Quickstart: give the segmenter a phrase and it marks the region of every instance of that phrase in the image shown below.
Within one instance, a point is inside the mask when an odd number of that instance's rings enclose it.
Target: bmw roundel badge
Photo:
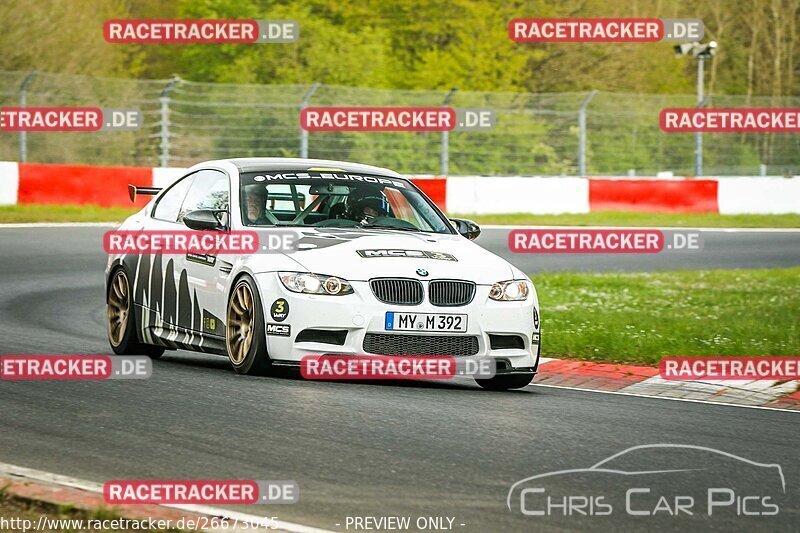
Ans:
[[[423,277],[428,276],[428,271],[423,268],[419,268],[415,271],[418,275]]]

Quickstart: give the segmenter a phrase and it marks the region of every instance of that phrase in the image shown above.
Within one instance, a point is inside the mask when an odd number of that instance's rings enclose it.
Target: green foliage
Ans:
[[[139,209],[133,208],[113,207],[113,208],[88,205],[62,205],[24,204],[26,205],[0,206],[0,223],[54,222],[114,222],[121,221],[135,213]]]
[[[720,41],[719,54],[709,70],[710,90],[718,94],[789,95],[798,93],[800,56],[797,29],[800,6],[795,2],[730,2],[711,0],[688,3],[675,0],[532,0],[527,2],[484,0],[275,0],[193,0],[125,2],[121,0],[52,0],[41,2],[9,0],[0,5],[0,16],[6,23],[0,39],[0,70],[32,69],[98,75],[163,78],[176,73],[189,80],[265,84],[311,83],[405,89],[448,89],[454,86],[466,91],[582,91],[593,89],[620,92],[691,93],[695,82],[694,61],[674,57],[671,43],[581,44],[514,43],[507,35],[508,22],[517,17],[690,17],[704,20],[707,38]],[[110,18],[168,19],[173,18],[294,19],[300,23],[300,40],[293,44],[243,45],[120,45],[102,41],[102,24]],[[52,32],[49,23],[59,19],[58,31]],[[39,36],[34,40],[24,38],[25,32]],[[755,76],[749,73],[748,64],[755,66]]]

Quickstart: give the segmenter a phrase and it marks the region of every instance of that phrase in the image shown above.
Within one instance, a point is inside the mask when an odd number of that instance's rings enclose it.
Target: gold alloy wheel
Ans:
[[[130,298],[127,274],[121,269],[116,272],[108,292],[107,309],[107,314],[108,334],[111,344],[115,347],[119,346],[122,342],[125,336],[130,308]]]
[[[252,343],[254,330],[254,299],[250,288],[247,283],[242,282],[236,287],[228,306],[226,329],[226,342],[229,356],[233,364],[237,366],[241,365],[244,361]]]

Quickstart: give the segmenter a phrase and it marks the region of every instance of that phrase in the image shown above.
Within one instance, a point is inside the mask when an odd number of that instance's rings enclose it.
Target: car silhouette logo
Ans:
[[[687,484],[683,490],[690,491],[691,482],[700,482],[701,491],[707,495],[710,507],[713,491],[726,490],[714,487],[740,486],[744,478],[761,480],[762,484],[776,490],[776,494],[786,494],[786,484],[782,468],[779,464],[760,463],[717,449],[694,445],[660,443],[634,446],[613,455],[587,468],[578,468],[544,473],[525,478],[513,484],[508,492],[506,503],[509,510],[515,509],[518,502],[522,510],[526,495],[535,494],[549,482],[565,485],[572,479],[580,481],[581,490],[590,490],[591,479],[594,478],[606,488],[612,487],[612,478],[634,480],[650,479],[647,492],[663,491],[662,495],[669,494],[675,480],[685,479]],[[604,494],[605,502],[610,503],[616,495],[619,500],[619,494],[612,491]],[[623,490],[630,487],[620,480],[623,488],[622,499],[628,498],[631,492]],[[658,485],[660,479],[670,479],[667,485]],[[552,484],[546,492],[551,493],[557,490]],[[700,476],[708,476],[705,482]],[[550,480],[557,477],[556,483]]]
[[[415,271],[418,275],[423,277],[428,276],[428,271],[423,268],[419,268]]]

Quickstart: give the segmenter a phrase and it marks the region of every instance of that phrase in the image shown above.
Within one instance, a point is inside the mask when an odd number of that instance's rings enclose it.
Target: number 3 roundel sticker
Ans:
[[[278,322],[282,322],[288,317],[289,311],[289,304],[285,299],[281,298],[274,301],[271,307],[270,311],[272,319]]]

